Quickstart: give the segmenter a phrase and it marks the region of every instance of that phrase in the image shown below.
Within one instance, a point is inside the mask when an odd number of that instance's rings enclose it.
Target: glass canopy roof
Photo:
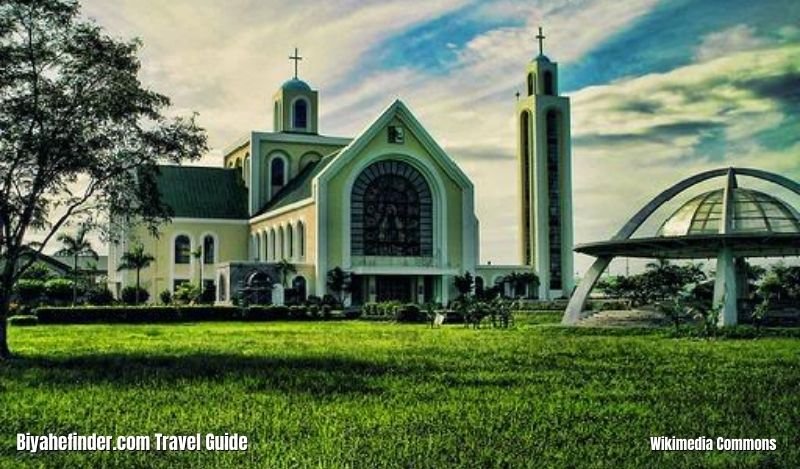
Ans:
[[[800,233],[800,215],[788,204],[777,198],[759,191],[733,187],[732,233]],[[717,189],[702,194],[691,199],[665,220],[658,232],[658,236],[675,236],[716,234],[720,232],[720,226],[723,216],[724,189]]]

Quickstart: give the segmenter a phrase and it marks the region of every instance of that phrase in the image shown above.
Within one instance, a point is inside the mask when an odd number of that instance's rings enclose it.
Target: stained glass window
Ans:
[[[388,160],[372,164],[361,173],[353,186],[351,202],[351,251],[354,256],[432,256],[432,199],[430,189],[426,180],[415,168],[404,162]]]

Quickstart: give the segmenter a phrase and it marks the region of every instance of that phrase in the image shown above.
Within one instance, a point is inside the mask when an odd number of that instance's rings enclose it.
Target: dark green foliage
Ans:
[[[22,303],[29,305],[36,305],[43,299],[45,291],[45,281],[38,279],[21,279],[16,284],[14,289],[19,301]]]
[[[128,286],[123,288],[120,294],[122,302],[127,305],[134,305],[146,302],[149,298],[149,292],[145,289],[134,286]],[[137,289],[138,291],[138,297],[137,294]]]
[[[330,294],[325,294],[321,300],[321,304],[329,306],[333,308],[340,308],[342,303],[340,299]]]
[[[470,295],[473,289],[474,285],[474,278],[470,272],[465,272],[465,275],[456,275],[454,278],[454,285],[460,296],[465,296]]]
[[[162,304],[165,305],[170,305],[172,302],[172,295],[170,291],[171,290],[163,290],[159,295],[159,299]]]
[[[37,316],[33,315],[19,315],[15,316],[8,317],[8,324],[18,326],[34,326],[38,324],[38,320]]]
[[[13,430],[0,433],[0,467],[198,467],[281,468],[285,467],[548,468],[682,468],[797,467],[800,460],[800,400],[796,337],[701,340],[673,337],[671,330],[606,330],[536,326],[478,333],[456,326],[432,330],[425,326],[356,322],[205,323],[176,325],[46,326],[16,329],[11,339],[21,358],[1,365],[0,428]],[[237,432],[248,436],[252,444],[248,452],[124,452],[60,451],[23,455],[14,451],[16,427],[37,434],[73,431],[83,434],[135,435],[145,433]],[[776,452],[715,451],[649,451],[649,435],[778,438]],[[754,328],[733,328],[720,334],[754,335]]]
[[[504,284],[509,284],[513,292],[513,297],[524,297],[526,290],[530,293],[528,296],[532,296],[536,291],[540,283],[539,277],[534,272],[513,272],[503,277],[502,282]]]
[[[63,304],[71,301],[73,293],[73,287],[74,283],[72,280],[61,278],[55,278],[45,282],[45,293],[49,302],[56,304]]]
[[[286,306],[278,306],[275,305],[271,306],[251,306],[246,309],[244,315],[244,320],[259,321],[264,321],[285,320],[290,318],[290,309]]]
[[[201,298],[202,293],[200,287],[191,283],[184,283],[179,286],[175,292],[173,297],[173,301],[179,304],[193,304],[198,303]]]
[[[596,287],[611,297],[629,299],[634,306],[650,304],[672,298],[682,290],[701,283],[707,278],[700,264],[677,265],[664,260],[660,260],[647,265],[647,269],[643,273],[630,276],[611,276],[601,279]]]
[[[771,267],[763,278],[758,288],[758,294],[763,299],[769,299],[776,302],[791,302],[800,303],[800,266],[787,266],[782,263],[777,263]]]
[[[396,309],[394,320],[398,322],[418,323],[425,322],[427,319],[426,315],[421,311],[419,306],[415,304],[406,304]]]
[[[43,282],[49,280],[55,276],[53,272],[44,263],[40,262],[36,262],[29,267],[23,274],[20,279],[38,280]]]
[[[128,306],[126,307],[93,307],[57,308],[45,307],[37,309],[36,314],[41,324],[73,324],[96,323],[152,323],[175,322],[214,321],[226,321],[243,319],[239,308],[224,306],[187,306],[183,307],[161,306]]]
[[[345,272],[342,268],[337,266],[329,271],[328,270],[326,282],[328,289],[336,294],[340,303],[341,302],[343,293],[346,293],[350,291],[352,287],[352,276],[350,272]]]
[[[114,300],[113,294],[108,288],[104,287],[97,287],[92,289],[87,292],[86,300],[90,305],[99,306],[106,306],[112,304]]]

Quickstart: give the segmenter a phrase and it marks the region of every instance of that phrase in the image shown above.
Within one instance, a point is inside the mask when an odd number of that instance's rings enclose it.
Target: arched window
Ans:
[[[284,227],[279,227],[277,234],[278,238],[276,242],[277,246],[277,253],[278,255],[276,259],[281,260],[285,258],[284,243],[285,238],[284,235]]]
[[[279,105],[278,101],[275,101],[274,106],[274,121],[273,130],[277,132],[281,130],[281,122],[280,124],[281,119],[280,118]]]
[[[297,237],[298,255],[301,259],[305,257],[305,229],[304,225],[301,220],[297,225]]]
[[[277,258],[276,239],[276,233],[274,229],[271,229],[269,233],[270,251],[270,255],[269,260],[276,260]]]
[[[527,95],[531,97],[534,93],[534,88],[535,78],[533,73],[529,73],[527,77]]]
[[[185,235],[180,235],[175,238],[174,245],[174,264],[190,264],[191,248],[191,243],[189,237]]]
[[[530,210],[531,206],[530,161],[531,161],[530,148],[530,114],[527,110],[521,114],[520,121],[520,172],[522,180],[522,202],[521,206],[523,213],[522,240],[523,244],[523,264],[530,265],[532,261],[531,242],[531,221],[532,215]]]
[[[286,226],[286,257],[290,259],[294,259],[294,234],[292,230],[292,225]]]
[[[270,166],[270,179],[272,190],[272,196],[286,184],[286,165],[284,159],[278,156],[274,156],[271,161]]]
[[[386,160],[374,163],[363,170],[353,185],[351,200],[351,252],[357,256],[431,256],[433,239],[433,203],[429,185],[420,172],[408,163],[392,160]]]
[[[215,263],[216,254],[215,251],[215,241],[213,235],[206,235],[203,240],[203,260],[204,264],[211,264]]]
[[[553,75],[549,70],[544,73],[544,95],[554,95],[555,93],[554,88]]]
[[[293,127],[296,129],[306,129],[308,122],[308,102],[304,99],[300,98],[295,101],[293,107]]]
[[[302,301],[306,299],[307,293],[307,283],[305,278],[301,276],[296,276],[292,281],[292,287],[295,291],[297,298]]]
[[[560,178],[560,147],[559,134],[560,120],[557,111],[547,111],[546,119],[547,178],[549,230],[548,234],[549,250],[550,289],[560,290],[562,286],[561,237],[561,201]]]

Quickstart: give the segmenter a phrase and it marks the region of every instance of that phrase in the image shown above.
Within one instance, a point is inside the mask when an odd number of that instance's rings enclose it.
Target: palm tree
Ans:
[[[59,234],[57,239],[64,247],[56,252],[56,256],[72,257],[73,261],[73,285],[72,306],[75,306],[77,299],[77,286],[79,273],[78,264],[78,260],[80,256],[90,256],[96,261],[99,257],[96,251],[92,248],[91,242],[86,238],[91,229],[88,224],[81,224],[74,236],[64,233]]]
[[[285,288],[286,286],[287,275],[291,273],[296,273],[297,271],[295,266],[284,258],[279,262],[277,263],[276,268],[281,276],[282,280],[282,284]]]
[[[135,304],[139,305],[140,277],[141,270],[148,267],[155,258],[148,253],[145,253],[143,245],[136,245],[129,251],[122,254],[121,259],[121,263],[118,268],[118,270],[136,270],[136,276]]]

